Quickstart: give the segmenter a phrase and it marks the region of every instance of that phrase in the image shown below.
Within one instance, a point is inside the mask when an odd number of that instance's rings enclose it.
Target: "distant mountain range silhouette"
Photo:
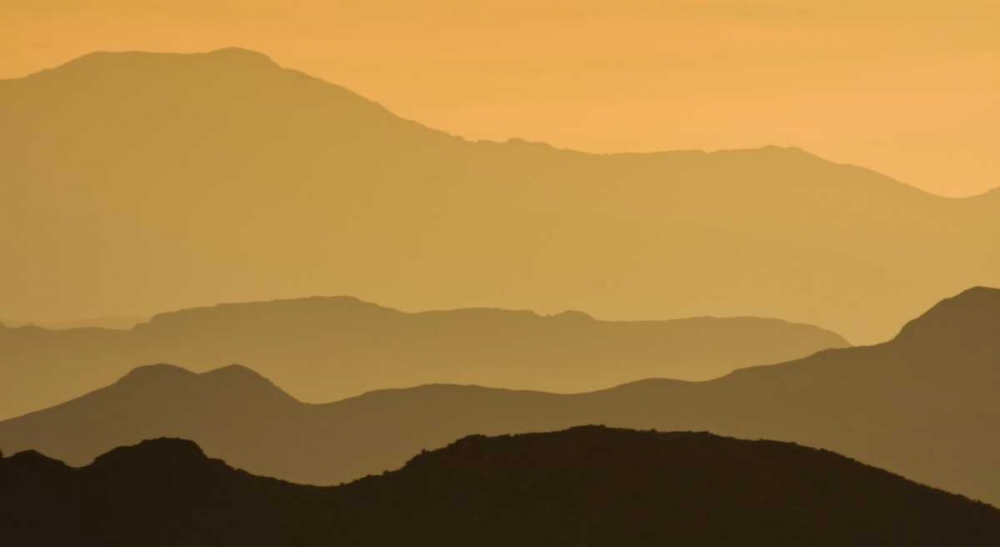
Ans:
[[[581,545],[828,546],[994,546],[1000,542],[1000,511],[983,504],[920,485],[832,453],[772,441],[744,441],[699,433],[661,433],[582,427],[562,432],[499,437],[468,436],[438,451],[421,453],[399,470],[338,487],[316,488],[256,477],[209,458],[191,441],[160,439],[110,451],[85,468],[75,469],[32,451],[1,459],[0,537],[20,545],[386,545],[577,546]]]
[[[786,361],[847,344],[840,336],[811,326],[754,318],[703,318],[654,322],[604,322],[575,311],[544,317],[531,312],[481,309],[407,313],[344,297],[233,304],[161,314],[129,331],[79,330],[52,332],[33,328],[0,330],[0,420],[50,406],[110,383],[137,366],[162,362],[181,363],[193,370],[206,370],[237,361],[269,377],[303,401],[325,402],[388,387],[408,387],[429,383],[454,383],[563,392],[589,391],[652,376],[697,380],[718,377],[739,367]]]
[[[1000,475],[995,472],[1000,456],[1000,401],[996,396],[1000,382],[1000,289],[975,288],[943,302],[907,325],[895,340],[878,346],[826,350],[807,358],[778,365],[743,369],[714,381],[692,383],[673,380],[649,380],[574,396],[449,385],[378,391],[321,406],[300,403],[251,370],[237,365],[201,374],[166,365],[139,368],[112,385],[56,407],[0,423],[0,446],[6,453],[34,449],[79,466],[115,447],[164,436],[193,439],[212,455],[251,472],[304,483],[332,484],[395,468],[419,450],[440,447],[466,435],[550,431],[586,424],[661,430],[697,430],[752,439],[761,438],[789,441],[832,450],[924,483],[1000,505]]]
[[[605,318],[645,319],[710,315],[777,317],[832,328],[857,344],[887,340],[898,325],[944,295],[975,285],[1000,285],[1000,203],[995,194],[952,200],[928,194],[865,169],[831,163],[794,148],[645,154],[585,154],[522,141],[470,142],[397,117],[383,107],[345,89],[280,67],[261,54],[233,49],[198,55],[99,53],[20,79],[0,82],[0,190],[9,206],[0,215],[0,246],[0,301],[5,315],[27,317],[112,315],[222,301],[244,301],[313,294],[351,294],[412,309],[483,306],[544,310],[583,309]]]
[[[63,330],[85,328],[94,328],[126,330],[145,320],[137,317],[107,317],[105,318],[95,318],[49,322],[43,321],[24,321],[5,319],[0,319],[0,327],[9,327],[13,328],[25,326],[32,326],[52,330]]]

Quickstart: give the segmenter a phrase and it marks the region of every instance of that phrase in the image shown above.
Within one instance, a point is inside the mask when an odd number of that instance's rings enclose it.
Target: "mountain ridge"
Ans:
[[[693,432],[656,433],[586,426],[556,432],[494,437],[469,435],[440,449],[415,455],[400,469],[335,487],[306,487],[253,476],[205,456],[196,443],[178,439],[158,439],[112,450],[87,467],[73,469],[43,456],[0,458],[0,476],[10,488],[0,502],[0,529],[4,537],[58,544],[71,540],[99,544],[287,544],[434,542],[439,545],[567,545],[598,544],[661,545],[667,542],[708,545],[801,545],[804,538],[814,545],[988,545],[1000,538],[1000,512],[989,506],[912,482],[830,452],[771,441],[746,441]],[[64,525],[51,527],[53,517]]]
[[[1000,258],[990,250],[998,234],[996,200],[937,198],[875,172],[834,164],[796,150],[773,147],[747,152],[588,155],[518,142],[478,144],[406,121],[340,87],[261,62],[261,70],[220,70],[228,56],[108,56],[99,58],[108,70],[51,71],[42,83],[32,79],[0,82],[0,181],[20,206],[0,214],[0,229],[24,236],[0,243],[0,250],[16,267],[0,271],[4,315],[27,317],[93,316],[182,307],[201,302],[258,300],[300,294],[350,294],[411,309],[494,307],[551,310],[578,308],[608,319],[755,315],[823,325],[858,343],[878,343],[938,297],[972,285],[1000,285]],[[197,264],[198,283],[176,284]],[[56,275],[74,263],[73,277]]]
[[[995,429],[1000,411],[995,395],[1000,379],[995,357],[1000,353],[1000,336],[975,337],[975,345],[948,323],[997,325],[1000,317],[999,289],[977,289],[945,302],[922,315],[930,328],[940,324],[941,334],[916,338],[905,335],[881,345],[827,350],[790,362],[744,369],[707,382],[650,379],[585,393],[565,394],[448,384],[427,385],[406,389],[385,389],[322,404],[302,404],[257,374],[238,367],[217,375],[174,372],[192,381],[172,389],[167,381],[145,381],[139,390],[117,383],[64,404],[0,423],[0,446],[7,451],[34,448],[79,465],[114,447],[162,436],[192,438],[210,454],[255,473],[310,484],[334,484],[399,466],[418,450],[443,446],[469,434],[497,434],[557,430],[586,423],[638,429],[702,431],[748,439],[766,438],[828,449],[924,483],[1000,504],[1000,478],[990,473],[1000,452]],[[954,307],[955,300],[984,303]]]
[[[932,332],[947,329],[952,336],[960,334],[970,344],[975,344],[980,338],[1000,336],[994,325],[984,324],[980,321],[970,320],[1000,307],[1000,291],[989,287],[979,286],[967,290],[938,304],[922,316],[906,324],[897,338],[901,337],[911,340],[926,339]]]
[[[235,316],[257,313],[262,306],[289,307],[308,305],[317,310],[328,308],[342,309],[351,308],[390,315],[417,316],[429,316],[453,314],[483,314],[501,316],[522,316],[545,320],[578,319],[601,323],[627,324],[655,323],[659,324],[680,323],[688,321],[715,320],[729,321],[736,320],[767,321],[816,329],[843,338],[832,330],[816,325],[777,318],[750,315],[738,316],[720,316],[710,315],[673,318],[625,320],[597,318],[587,312],[575,309],[568,309],[553,313],[541,313],[534,310],[491,307],[479,307],[432,309],[413,311],[402,310],[346,295],[315,295],[305,297],[273,299],[260,301],[228,302],[187,308],[157,313],[127,329],[114,329],[119,330],[147,329],[190,316],[202,315]],[[43,330],[57,330],[40,325]]]
[[[427,383],[464,383],[565,392],[584,391],[649,376],[663,376],[702,379],[718,376],[738,367],[787,360],[827,348],[849,345],[839,334],[813,326],[761,318],[699,318],[659,321],[603,321],[575,312],[546,315],[531,311],[484,308],[418,312],[405,312],[352,297],[317,297],[302,299],[227,304],[162,313],[128,330],[85,330],[3,329],[0,355],[0,418],[46,407],[112,382],[138,366],[150,363],[178,363],[193,371],[205,371],[229,363],[241,363],[273,380],[302,401],[325,402],[385,387],[403,387]]]
[[[532,141],[519,137],[511,137],[504,140],[470,140],[460,135],[445,132],[395,114],[391,109],[331,81],[310,76],[303,72],[281,66],[268,55],[256,50],[235,46],[201,52],[185,53],[144,51],[140,50],[116,51],[95,51],[70,60],[62,64],[16,78],[0,79],[0,82],[22,80],[39,75],[74,67],[93,61],[101,62],[125,58],[139,60],[160,58],[177,60],[194,58],[219,63],[221,68],[232,69],[231,62],[242,66],[261,67],[304,76],[353,95],[371,104],[376,105],[396,119],[415,124],[428,131],[442,134],[462,142],[475,145],[513,145],[543,148],[566,153],[600,157],[629,156],[633,157],[696,154],[705,156],[756,153],[777,153],[793,157],[798,156],[836,166],[863,171],[923,194],[946,200],[969,200],[995,193],[1000,194],[1000,186],[977,195],[958,197],[943,196],[911,185],[874,170],[856,164],[830,161],[799,146],[768,144],[757,147],[710,150],[693,149],[663,150],[644,152],[617,152],[599,153],[559,147],[543,141]]]

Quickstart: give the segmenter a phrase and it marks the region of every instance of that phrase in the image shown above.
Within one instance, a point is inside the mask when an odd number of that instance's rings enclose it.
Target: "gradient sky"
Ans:
[[[811,0],[577,0],[429,1],[371,0],[4,0],[0,6],[0,78],[19,77],[95,50],[142,50],[194,52],[236,45],[264,52],[280,63],[345,86],[382,103],[398,114],[469,138],[506,139],[514,136],[590,151],[745,148],[771,144],[799,146],[833,160],[864,165],[935,193],[956,196],[975,194],[1000,185],[1000,161],[995,146],[1000,140],[1000,2],[993,0]]]

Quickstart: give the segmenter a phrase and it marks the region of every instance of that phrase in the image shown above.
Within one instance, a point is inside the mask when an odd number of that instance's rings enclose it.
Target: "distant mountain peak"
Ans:
[[[289,315],[305,317],[340,311],[367,311],[373,313],[384,313],[397,314],[402,312],[350,296],[313,296],[301,298],[219,304],[211,306],[189,308],[156,314],[147,322],[137,324],[135,328],[141,330],[167,327],[173,325],[179,326],[193,320],[214,321],[227,321],[236,320],[243,323],[252,317],[277,317],[284,321]]]
[[[949,300],[960,300],[965,299],[969,300],[987,298],[996,298],[1000,297],[1000,289],[991,287],[981,286],[976,286],[966,290]]]
[[[269,65],[278,66],[272,58],[267,55],[257,51],[238,47],[228,47],[207,52],[203,54],[207,57],[236,62],[265,64]]]
[[[254,51],[236,47],[230,47],[207,52],[190,54],[137,51],[98,51],[84,55],[66,63],[63,67],[88,67],[96,65],[125,62],[176,61],[186,62],[201,60],[231,66],[249,67],[250,66],[280,68],[268,55]]]
[[[245,366],[238,364],[233,364],[208,371],[198,374],[198,378],[203,381],[221,382],[233,386],[251,387],[262,390],[271,391],[279,393],[285,397],[290,397],[287,394],[268,379],[257,372]]]
[[[168,379],[185,378],[194,378],[196,374],[182,367],[174,365],[161,363],[161,364],[146,365],[135,368],[126,374],[119,382],[142,380],[152,380],[156,381]]]
[[[796,146],[768,145],[764,145],[758,150],[766,152],[774,152],[803,155],[812,157],[816,157],[815,155],[800,147]]]
[[[260,374],[246,366],[239,364],[232,364],[212,370],[201,374],[203,376],[217,376],[240,377],[264,378]]]
[[[939,344],[943,338],[953,344],[970,345],[980,345],[983,341],[1000,338],[1000,289],[978,286],[964,291],[954,297],[943,300],[920,317],[908,323],[901,331],[896,340],[924,344]]]
[[[259,401],[266,400],[299,403],[294,398],[265,377],[244,365],[234,364],[210,370],[200,373],[196,373],[182,367],[166,364],[158,364],[138,367],[129,372],[112,387],[124,390],[138,397],[153,394],[190,397],[192,393],[201,393],[210,398],[226,398],[234,396],[242,399],[247,398]]]
[[[209,460],[198,444],[193,441],[175,438],[158,438],[143,441],[136,445],[120,447],[114,449],[96,458],[93,463],[93,467],[118,469],[129,468],[140,468],[147,472],[152,468],[159,469],[183,467],[189,467],[193,464],[200,464]]]
[[[37,451],[33,450],[26,450],[5,458],[0,453],[0,459],[3,466],[8,467],[15,467],[23,470],[35,472],[58,472],[69,468],[69,466],[62,462],[44,455]]]
[[[584,312],[575,310],[567,310],[551,316],[549,318],[560,320],[578,321],[593,322],[597,321],[594,317]]]

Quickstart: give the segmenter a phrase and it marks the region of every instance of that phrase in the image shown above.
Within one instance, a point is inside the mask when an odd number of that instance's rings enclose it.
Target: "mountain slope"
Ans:
[[[398,467],[420,449],[440,447],[466,435],[556,430],[585,423],[644,429],[700,430],[751,439],[762,438],[796,442],[835,451],[915,480],[1000,505],[1000,476],[994,472],[1000,457],[1000,407],[996,395],[1000,387],[1000,289],[973,289],[939,304],[906,327],[894,341],[878,346],[828,350],[801,360],[778,365],[744,369],[717,380],[695,383],[672,380],[647,380],[597,392],[569,395],[445,385],[378,391],[328,404],[310,405],[295,402],[263,378],[240,366],[199,375],[169,366],[143,368],[113,385],[59,406],[0,423],[0,447],[8,453],[34,448],[79,466],[117,446],[166,435],[193,439],[211,454],[252,472],[305,483],[331,484]]]
[[[4,319],[0,321],[0,326],[12,327],[30,326],[34,326],[50,330],[63,330],[85,328],[97,328],[117,330],[123,330],[128,329],[145,320],[137,317],[107,317],[105,318],[94,318],[52,322],[53,323],[41,322],[23,321]]]
[[[401,470],[338,487],[319,489],[255,477],[204,456],[196,445],[187,441],[161,439],[111,451],[83,469],[74,469],[31,452],[0,460],[0,476],[6,487],[0,502],[0,535],[25,543],[144,545],[297,545],[354,544],[383,545],[407,543],[445,545],[768,545],[993,545],[1000,541],[1000,512],[990,507],[925,487],[831,453],[781,443],[741,441],[702,433],[657,433],[582,427],[561,432],[496,438],[467,437],[439,451],[419,454]]]
[[[602,317],[636,319],[700,316],[765,316],[821,325],[864,343],[889,339],[898,325],[937,299],[972,285],[1000,285],[1000,203],[990,195],[957,201],[930,195],[864,169],[831,163],[796,149],[591,155],[523,142],[469,142],[410,122],[347,90],[280,67],[262,55],[237,49],[199,55],[95,54],[20,80],[0,81],[0,192],[0,231],[18,235],[0,240],[7,267],[0,270],[0,299],[8,316],[49,317],[137,314],[210,302],[257,300],[313,294],[352,294],[417,310],[485,306],[544,310],[585,309]]]
[[[138,365],[163,362],[180,363],[194,370],[207,370],[222,364],[239,362],[267,376],[302,400],[326,402],[385,387],[407,387],[429,383],[471,383],[489,386],[569,392],[592,390],[652,376],[699,380],[721,376],[738,367],[785,361],[847,344],[840,336],[814,327],[755,318],[703,318],[654,322],[605,322],[574,311],[545,317],[529,312],[482,309],[416,313],[405,313],[348,298],[312,298],[285,301],[233,304],[161,314],[129,331],[79,330],[52,332],[36,328],[0,330],[0,418],[10,417],[56,404],[114,381]]]

